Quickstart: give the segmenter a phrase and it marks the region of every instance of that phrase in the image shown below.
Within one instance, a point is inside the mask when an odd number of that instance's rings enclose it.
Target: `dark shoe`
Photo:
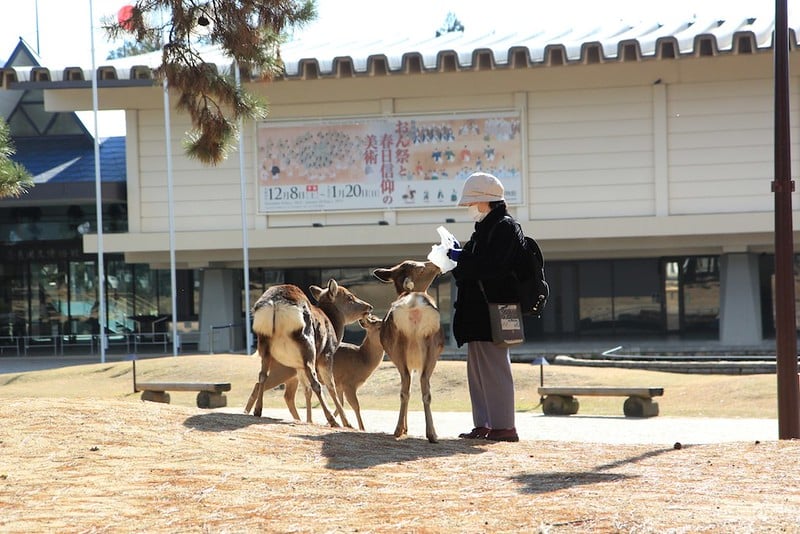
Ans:
[[[493,429],[488,432],[485,439],[492,441],[514,442],[518,442],[519,438],[515,428],[511,428],[509,429]]]
[[[463,433],[459,434],[459,438],[466,439],[486,439],[487,434],[491,433],[490,429],[483,427],[477,427],[472,429],[469,433]]]

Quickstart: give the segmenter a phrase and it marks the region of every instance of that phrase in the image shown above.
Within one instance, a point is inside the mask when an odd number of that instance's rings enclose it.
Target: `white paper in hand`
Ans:
[[[450,272],[457,264],[447,256],[447,252],[451,249],[455,247],[456,239],[449,231],[442,226],[438,226],[437,231],[442,242],[432,245],[431,250],[427,257],[432,262],[441,270],[442,274]]]

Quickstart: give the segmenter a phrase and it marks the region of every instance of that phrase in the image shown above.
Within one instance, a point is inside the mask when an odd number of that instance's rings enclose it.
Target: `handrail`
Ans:
[[[221,325],[216,326],[214,325],[210,326],[209,335],[209,354],[214,354],[214,331],[217,330],[229,329],[229,341],[231,342],[230,346],[233,346],[232,338],[233,328],[243,326],[243,323],[229,323],[231,324]]]

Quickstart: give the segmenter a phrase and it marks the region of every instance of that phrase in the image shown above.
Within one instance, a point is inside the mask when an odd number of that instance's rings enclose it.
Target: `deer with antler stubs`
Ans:
[[[316,395],[327,420],[331,426],[339,426],[323,399],[318,373],[323,375],[343,424],[350,427],[338,398],[333,375],[333,358],[343,336],[344,326],[370,314],[372,305],[359,299],[351,292],[331,278],[326,288],[311,285],[309,290],[318,303],[314,306],[298,286],[286,284],[271,287],[260,297],[253,307],[253,330],[257,336],[259,354],[261,358],[261,372],[246,406],[247,413],[255,402],[254,415],[261,416],[265,386],[273,359],[284,366],[295,370],[297,375]]]
[[[381,342],[387,354],[398,370],[401,378],[401,401],[399,417],[394,436],[401,437],[408,432],[407,415],[412,373],[419,373],[420,385],[425,414],[427,439],[433,444],[438,441],[432,419],[430,381],[431,376],[444,347],[444,333],[441,326],[439,310],[427,290],[437,275],[442,271],[430,261],[424,262],[407,260],[391,268],[375,270],[373,274],[383,282],[394,284],[398,296],[383,319],[381,330]]]

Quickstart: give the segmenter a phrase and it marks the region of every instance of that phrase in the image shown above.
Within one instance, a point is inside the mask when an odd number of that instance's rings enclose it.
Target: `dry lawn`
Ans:
[[[397,439],[383,433],[353,431],[195,408],[193,394],[173,394],[173,404],[142,403],[131,390],[130,361],[0,376],[0,532],[688,532],[800,532],[800,442],[776,441],[685,446],[680,449],[658,445],[604,445],[559,441],[529,441],[493,444],[445,438],[435,446],[422,438]],[[546,366],[545,383],[629,383],[665,386],[661,414],[705,414],[763,417],[773,416],[775,377],[705,377]],[[257,373],[257,362],[246,356],[199,356],[138,361],[139,380],[230,380],[229,406],[243,406]],[[434,410],[464,409],[463,363],[441,362],[434,385]],[[364,408],[397,410],[397,383],[388,368],[381,368],[362,396]],[[539,367],[515,365],[520,410],[532,410],[538,401]],[[268,395],[274,406],[283,406],[280,392]],[[587,399],[580,410],[604,410]],[[735,413],[733,405],[747,405],[746,413]]]
[[[683,374],[608,368],[593,368],[550,365],[543,368],[544,384],[552,386],[563,385],[653,386],[665,388],[665,396],[658,398],[661,414],[672,416],[777,418],[777,383],[775,375],[749,375],[739,376]],[[130,361],[111,361],[104,364],[100,363],[18,374],[0,374],[0,398],[45,397],[138,399],[140,395],[133,392],[132,365]],[[136,362],[137,378],[140,382],[189,381],[223,381],[232,383],[232,390],[227,393],[229,407],[243,407],[257,378],[260,366],[258,357],[232,354],[217,354],[141,359]],[[432,378],[433,408],[437,411],[470,411],[464,361],[440,361]],[[399,405],[399,374],[388,360],[380,366],[359,392],[362,408],[395,411]],[[513,364],[518,412],[538,411],[539,400],[540,366],[527,364]],[[580,413],[584,415],[619,415],[623,399],[610,397],[580,398]],[[172,404],[195,407],[195,392],[172,392]],[[265,407],[282,409],[285,405],[280,390],[265,394]],[[416,379],[413,384],[410,406],[412,410],[422,409]],[[297,408],[304,406],[303,394],[297,394]]]

